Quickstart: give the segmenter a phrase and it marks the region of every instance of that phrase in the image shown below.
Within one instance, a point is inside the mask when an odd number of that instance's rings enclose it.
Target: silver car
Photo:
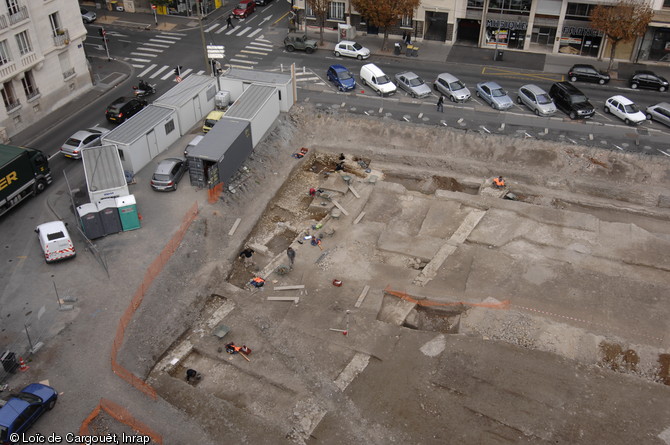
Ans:
[[[402,72],[395,75],[396,84],[401,88],[408,92],[412,97],[421,98],[431,95],[431,90],[421,77],[412,72]]]
[[[481,82],[476,85],[476,95],[481,98],[490,105],[493,109],[502,110],[506,110],[511,108],[515,105],[512,100],[503,88],[495,82]]]
[[[646,118],[657,121],[667,126],[670,126],[670,103],[662,102],[655,105],[651,106],[646,109]]]
[[[168,158],[159,162],[150,181],[151,188],[157,191],[167,191],[172,190],[176,191],[179,182],[187,169],[187,164],[184,159],[176,158]]]
[[[521,86],[517,94],[517,103],[525,105],[538,116],[548,116],[556,113],[557,109],[548,93],[536,85],[532,84]]]
[[[453,102],[465,102],[471,98],[471,93],[467,87],[457,78],[449,73],[443,73],[438,75],[434,83],[434,89],[449,98]]]
[[[80,10],[83,22],[88,24],[93,23],[96,19],[97,17],[95,12],[91,11],[88,10],[84,8],[80,8]]]
[[[101,137],[108,133],[110,131],[103,128],[95,127],[79,131],[74,134],[61,146],[60,151],[65,157],[76,159],[81,159],[81,151],[85,148],[99,146]]]

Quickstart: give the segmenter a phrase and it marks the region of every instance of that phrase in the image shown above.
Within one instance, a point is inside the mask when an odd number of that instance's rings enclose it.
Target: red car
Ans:
[[[254,0],[242,0],[236,7],[233,11],[233,16],[236,18],[245,18],[249,16],[255,9],[256,4]]]

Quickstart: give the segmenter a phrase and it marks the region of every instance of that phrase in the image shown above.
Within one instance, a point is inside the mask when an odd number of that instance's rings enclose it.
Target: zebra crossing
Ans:
[[[146,42],[143,42],[140,46],[130,53],[129,59],[133,67],[140,69],[144,68],[156,58],[163,54],[163,52],[179,41],[183,37],[188,34],[173,32],[163,32],[151,38]],[[139,77],[146,75],[148,71],[144,69]]]
[[[228,60],[228,65],[232,67],[246,69],[252,69],[262,61],[265,59],[263,58],[273,51],[273,44],[262,35],[252,41]]]

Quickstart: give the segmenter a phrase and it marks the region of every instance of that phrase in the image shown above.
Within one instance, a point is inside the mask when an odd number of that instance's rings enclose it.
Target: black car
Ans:
[[[549,94],[554,101],[556,107],[568,115],[571,119],[584,118],[591,118],[595,113],[595,109],[584,94],[573,85],[568,82],[557,82],[552,85]]]
[[[115,123],[121,123],[128,119],[139,112],[147,105],[147,101],[134,98],[119,97],[106,108],[106,117],[108,121]]]
[[[254,0],[256,5],[259,6],[264,6],[270,3],[273,0]]]
[[[568,75],[569,80],[573,82],[580,80],[583,81],[595,82],[601,85],[610,82],[610,77],[607,73],[597,70],[594,66],[590,65],[582,64],[576,64],[569,70]]]
[[[668,81],[664,78],[650,71],[636,71],[629,81],[630,87],[634,89],[641,88],[653,89],[658,91],[663,92],[667,90],[669,85]]]

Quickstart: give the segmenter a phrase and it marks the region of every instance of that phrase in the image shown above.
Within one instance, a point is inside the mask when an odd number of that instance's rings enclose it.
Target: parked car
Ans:
[[[356,83],[353,74],[345,67],[341,65],[331,65],[327,71],[326,75],[329,80],[335,84],[339,91],[348,91],[353,89],[356,87]]]
[[[397,88],[386,74],[378,67],[371,63],[362,66],[359,74],[363,85],[367,85],[380,96],[389,96],[395,94]]]
[[[53,221],[38,225],[35,229],[43,252],[46,264],[66,259],[76,257],[76,252],[72,240],[66,228],[66,224],[61,221]]]
[[[119,97],[106,108],[106,117],[108,121],[115,123],[121,123],[128,119],[139,112],[148,104],[145,100],[134,98]]]
[[[264,6],[271,2],[273,0],[255,0],[256,7],[257,6]]]
[[[610,81],[610,77],[607,73],[597,70],[594,66],[590,65],[582,64],[576,64],[569,70],[568,75],[570,81],[575,82],[579,80],[582,81],[596,82],[602,85]]]
[[[66,157],[74,159],[81,159],[81,151],[85,148],[96,146],[100,146],[100,138],[110,131],[103,128],[90,128],[88,129],[78,131],[65,141],[59,151]]]
[[[184,159],[178,158],[167,158],[158,163],[151,179],[150,184],[153,190],[160,191],[177,191],[178,184],[187,169],[187,164]]]
[[[83,22],[87,24],[93,23],[96,19],[97,17],[95,12],[91,11],[88,10],[84,8],[80,8],[80,10]]]
[[[417,98],[421,98],[431,95],[431,88],[423,81],[423,79],[416,74],[412,72],[407,71],[395,74],[395,81],[397,86],[406,91],[413,97]]]
[[[495,82],[481,82],[476,85],[476,95],[481,98],[490,105],[493,109],[506,110],[513,107],[514,103],[503,88]]]
[[[670,103],[664,102],[651,106],[646,109],[646,115],[647,119],[655,120],[670,127]]]
[[[558,110],[548,93],[536,85],[532,84],[521,86],[517,93],[517,103],[525,105],[538,116],[548,116],[553,114]]]
[[[352,57],[361,60],[369,58],[371,53],[369,49],[360,45],[356,42],[343,40],[336,44],[334,50],[334,54],[336,57],[343,56]]]
[[[218,110],[213,110],[207,115],[204,121],[202,129],[203,133],[209,132],[213,127],[224,115],[224,111]]]
[[[584,94],[573,85],[568,82],[556,82],[551,86],[549,93],[557,108],[567,114],[571,119],[584,118],[591,118],[595,113],[595,109]]]
[[[465,102],[471,98],[471,93],[467,87],[456,77],[448,73],[443,73],[438,75],[433,84],[435,90],[436,90],[447,97],[453,102]]]
[[[16,434],[20,436],[47,411],[53,409],[56,403],[58,395],[55,389],[49,386],[38,383],[32,383],[24,388],[18,393],[11,396],[4,406],[0,407],[0,444],[4,444],[20,443],[20,441],[11,439]]]
[[[653,89],[662,92],[666,91],[668,89],[669,85],[668,81],[663,77],[656,74],[650,71],[636,71],[629,81],[630,87],[634,89],[640,88]]]
[[[234,8],[232,13],[235,18],[245,18],[255,11],[255,7],[256,5],[254,0],[241,0],[235,8]]]
[[[640,124],[646,120],[646,116],[637,106],[637,105],[627,98],[620,95],[616,95],[606,100],[604,107],[605,113],[614,115],[624,121],[627,125],[634,124]]]
[[[296,50],[300,50],[304,51],[309,54],[313,53],[317,48],[317,41],[313,39],[308,38],[306,34],[289,33],[284,40],[284,44],[285,48],[288,52],[292,52]]]

